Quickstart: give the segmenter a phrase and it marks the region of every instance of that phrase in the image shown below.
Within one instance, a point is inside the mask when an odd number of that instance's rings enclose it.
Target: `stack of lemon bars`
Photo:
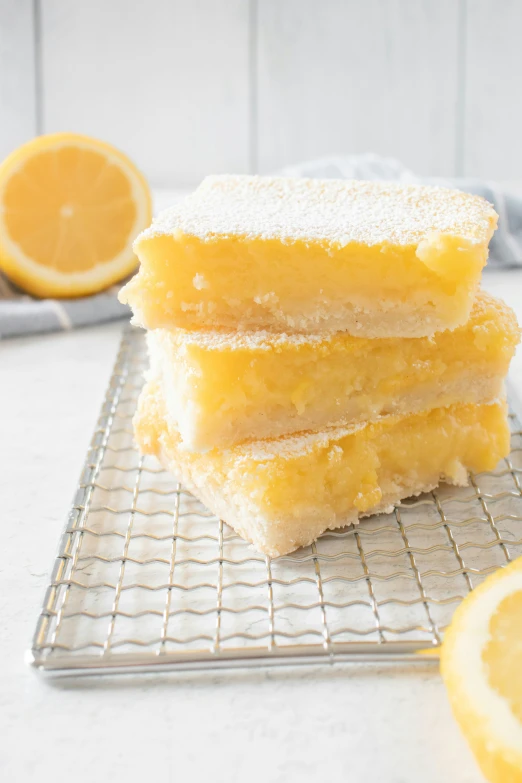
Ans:
[[[163,212],[134,243],[141,270],[122,290],[121,299],[133,307],[135,322],[148,329],[149,370],[133,424],[141,452],[154,455],[214,512],[263,553],[276,557],[313,542],[323,531],[355,523],[368,514],[390,511],[401,499],[434,489],[441,480],[465,486],[469,471],[491,470],[510,451],[504,380],[520,334],[513,311],[478,287],[498,215],[484,199],[449,189],[388,183],[213,175],[180,204]]]

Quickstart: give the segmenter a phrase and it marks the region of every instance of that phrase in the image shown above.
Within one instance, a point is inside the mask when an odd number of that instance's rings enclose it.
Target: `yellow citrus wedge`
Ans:
[[[454,714],[469,744],[486,779],[492,783],[520,783],[522,779],[522,557],[489,577],[465,599],[457,610],[444,638],[441,654],[441,669]]]
[[[11,280],[25,290],[37,296],[72,297],[85,295],[99,291],[127,276],[138,265],[132,249],[132,241],[151,221],[151,197],[147,181],[130,160],[116,148],[99,140],[72,133],[58,133],[35,138],[9,155],[0,166],[0,267]]]

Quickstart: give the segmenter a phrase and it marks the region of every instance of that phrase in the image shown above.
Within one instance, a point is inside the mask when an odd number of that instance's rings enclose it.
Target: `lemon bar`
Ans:
[[[306,430],[315,430],[337,424],[348,425],[390,413],[403,414],[456,403],[488,401],[501,394],[505,375],[519,339],[519,330],[514,313],[502,302],[484,292],[478,292],[469,321],[454,331],[439,332],[431,338],[378,338],[373,340],[352,336],[346,332],[321,335],[277,334],[265,332],[154,330],[147,335],[151,366],[149,377],[159,379],[168,414],[172,417],[185,447],[197,451],[231,446],[247,440],[271,438]]]
[[[344,330],[361,337],[421,337],[462,324],[467,320],[498,217],[492,207],[482,198],[439,187],[342,180],[324,180],[238,176],[210,176],[180,204],[165,211],[135,240],[134,249],[141,263],[139,273],[121,290],[121,301],[132,305],[136,322],[147,328],[238,328],[311,333]]]
[[[211,509],[260,551],[272,556],[281,555],[313,542],[323,531],[356,522],[360,516],[386,511],[403,498],[433,489],[442,479],[455,484],[466,485],[468,470],[481,471],[491,469],[509,452],[509,432],[505,403],[501,401],[478,405],[458,405],[405,416],[390,415],[372,423],[345,428],[335,427],[320,432],[250,443],[225,450],[216,449],[200,454],[181,449],[179,433],[166,416],[160,386],[150,382],[142,392],[134,422],[136,439],[143,453],[154,455]]]

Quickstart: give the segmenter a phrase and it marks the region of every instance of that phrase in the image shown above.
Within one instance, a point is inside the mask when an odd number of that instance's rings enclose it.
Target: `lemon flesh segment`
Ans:
[[[494,783],[522,783],[522,557],[514,562],[486,579],[458,608],[444,639],[441,655],[441,668],[454,714],[467,740],[486,779]]]
[[[491,639],[486,646],[482,657],[487,668],[490,687],[507,699],[511,711],[522,726],[522,627],[518,628],[519,633],[514,633],[517,624],[512,622],[517,617],[522,625],[522,589],[506,596],[500,603],[497,610],[491,619],[490,626]],[[494,666],[497,661],[502,661],[502,667]]]
[[[12,280],[31,293],[42,296],[78,296],[98,291],[128,275],[135,267],[137,262],[132,249],[132,240],[151,220],[151,197],[146,181],[128,158],[116,149],[102,142],[75,134],[54,134],[37,138],[12,153],[0,166],[0,267]]]

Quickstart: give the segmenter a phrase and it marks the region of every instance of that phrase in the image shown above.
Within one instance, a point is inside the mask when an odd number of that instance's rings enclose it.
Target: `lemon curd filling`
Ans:
[[[213,511],[262,552],[274,556],[284,554],[311,543],[324,531],[356,522],[360,516],[387,510],[402,498],[432,489],[442,480],[463,485],[467,483],[467,471],[491,470],[509,452],[509,433],[505,403],[454,405],[404,416],[390,415],[368,424],[329,428],[319,432],[249,443],[228,449],[214,449],[200,455],[181,448],[179,432],[167,416],[160,386],[152,382],[143,389],[134,423],[136,438],[143,453],[155,455]]]
[[[229,446],[248,440],[273,437],[338,424],[349,424],[372,420],[383,414],[412,412],[455,403],[484,402],[498,397],[519,337],[519,329],[513,312],[502,302],[484,292],[478,292],[469,322],[455,330],[438,333],[431,338],[381,338],[371,340],[352,336],[345,332],[328,335],[293,335],[258,332],[155,330],[147,334],[151,365],[150,378],[156,378],[162,387],[167,412],[178,429],[184,447],[197,451]]]
[[[498,215],[484,199],[449,189],[391,183],[236,176],[207,177],[193,195],[163,213],[137,239],[134,246],[141,263],[140,272],[123,288],[120,299],[133,307],[136,322],[149,329],[165,327],[266,329],[312,333],[328,330],[344,330],[361,337],[420,337],[463,324],[469,315]]]

